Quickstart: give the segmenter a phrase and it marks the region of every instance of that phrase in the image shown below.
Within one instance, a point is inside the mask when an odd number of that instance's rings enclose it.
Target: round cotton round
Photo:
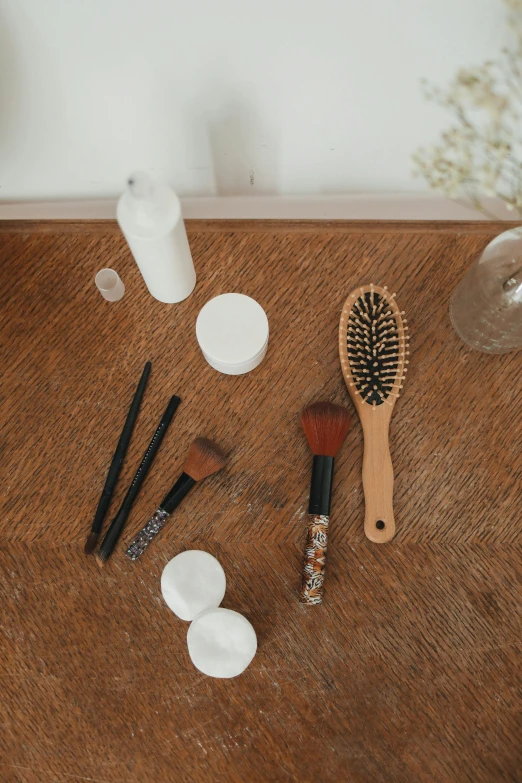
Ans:
[[[247,667],[253,659],[257,649],[257,638],[253,627],[245,617],[234,611],[222,608],[215,608],[204,611],[196,617],[189,627],[187,637],[188,651],[194,666],[206,675],[217,678],[230,678],[241,674]]]
[[[207,552],[200,550],[187,550],[177,555],[165,566],[161,578],[161,589],[164,600],[172,611],[182,620],[191,621],[204,610],[211,608],[218,607],[223,599],[226,588],[226,579],[224,571],[218,560]]]

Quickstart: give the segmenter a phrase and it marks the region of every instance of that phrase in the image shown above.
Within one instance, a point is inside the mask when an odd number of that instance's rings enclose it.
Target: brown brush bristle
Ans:
[[[335,457],[348,431],[350,424],[350,416],[346,408],[329,402],[316,402],[304,409],[301,414],[301,423],[311,449],[314,455],[328,456]]]
[[[223,468],[226,462],[226,457],[223,451],[214,443],[210,440],[205,438],[199,437],[194,440],[189,449],[184,467],[184,472],[191,476],[195,481],[199,481]]]

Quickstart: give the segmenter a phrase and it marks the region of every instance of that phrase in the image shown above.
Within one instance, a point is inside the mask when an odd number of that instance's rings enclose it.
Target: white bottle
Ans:
[[[151,295],[160,301],[166,303],[177,303],[188,297],[194,288],[196,281],[196,275],[188,242],[179,199],[167,185],[154,182],[146,173],[136,173],[129,178],[126,190],[119,200],[117,207],[117,220]]]

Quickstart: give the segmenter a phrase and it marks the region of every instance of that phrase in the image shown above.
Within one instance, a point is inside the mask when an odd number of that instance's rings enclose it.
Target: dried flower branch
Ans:
[[[504,0],[508,8],[508,25],[513,39],[511,44],[502,51],[497,60],[488,61],[478,67],[461,69],[445,91],[424,81],[423,86],[426,97],[448,110],[456,121],[442,134],[438,144],[418,150],[413,157],[416,174],[423,176],[432,188],[438,189],[454,200],[463,198],[475,208],[492,217],[483,203],[484,196],[500,198],[510,210],[515,210],[522,218],[522,137],[520,133],[520,121],[522,114],[522,0]]]

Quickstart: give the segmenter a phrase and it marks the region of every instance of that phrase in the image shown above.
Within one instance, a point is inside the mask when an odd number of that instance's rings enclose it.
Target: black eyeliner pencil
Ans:
[[[99,564],[103,566],[112,553],[115,547],[131,509],[149,469],[155,457],[164,436],[170,424],[176,410],[181,401],[179,397],[173,395],[153,436],[118,512],[114,518],[104,538],[96,557]]]
[[[90,533],[85,543],[84,550],[86,554],[90,554],[94,551],[113,493],[128,448],[143,396],[151,370],[151,362],[147,362],[143,371],[132,401],[115,451],[109,469],[92,524]]]

